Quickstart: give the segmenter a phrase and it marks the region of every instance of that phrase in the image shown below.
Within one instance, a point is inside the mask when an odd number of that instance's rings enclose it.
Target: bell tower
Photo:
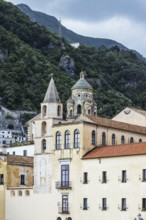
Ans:
[[[63,106],[61,102],[54,82],[53,78],[51,78],[48,88],[43,101],[41,104],[41,111],[40,115],[37,116],[35,121],[34,122],[35,131],[34,134],[35,151],[34,160],[34,192],[39,193],[44,193],[51,192],[52,188],[52,165],[53,145],[52,140],[53,142],[53,133],[52,128],[54,124],[59,122],[63,117]]]
[[[97,115],[97,107],[96,103],[93,98],[93,89],[91,85],[85,80],[85,73],[86,72],[82,71],[80,73],[80,78],[72,88],[72,92],[71,96],[67,102],[67,118],[73,118],[77,117],[81,114],[84,114]]]
[[[47,91],[44,98],[43,103],[41,103],[41,117],[42,119],[49,118],[58,118],[62,119],[63,115],[63,106],[60,100],[55,84],[53,79],[52,77],[48,87]]]

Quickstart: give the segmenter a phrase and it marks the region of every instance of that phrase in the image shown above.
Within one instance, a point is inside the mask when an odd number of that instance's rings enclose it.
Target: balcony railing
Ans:
[[[67,206],[65,207],[58,207],[58,213],[61,214],[70,214],[69,207]]]
[[[56,189],[71,189],[72,187],[72,185],[70,181],[59,181],[57,182],[56,183]]]

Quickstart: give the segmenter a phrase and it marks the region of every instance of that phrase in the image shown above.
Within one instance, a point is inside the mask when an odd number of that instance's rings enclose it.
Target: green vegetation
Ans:
[[[39,111],[40,107],[40,103],[43,99],[50,79],[50,74],[54,73],[55,82],[60,95],[61,100],[65,103],[68,98],[69,98],[72,86],[79,77],[79,73],[81,69],[85,69],[89,83],[93,86],[95,98],[98,106],[98,115],[109,117],[111,117],[117,113],[126,106],[132,106],[141,108],[146,110],[146,63],[141,60],[131,51],[121,51],[116,45],[110,49],[103,46],[99,48],[80,46],[78,49],[72,48],[64,39],[65,51],[61,47],[60,39],[54,34],[39,26],[35,23],[30,22],[28,17],[26,16],[10,3],[0,1],[0,54],[2,52],[5,56],[4,60],[1,60],[0,65],[0,92],[2,99],[2,104],[11,109],[21,109]],[[65,53],[70,55],[75,60],[75,70],[76,74],[72,77],[61,68],[61,70],[58,65],[61,57]]]

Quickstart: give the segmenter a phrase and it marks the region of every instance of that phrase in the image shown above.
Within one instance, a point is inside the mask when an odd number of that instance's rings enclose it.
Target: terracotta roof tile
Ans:
[[[146,127],[135,125],[130,124],[122,122],[115,121],[111,119],[108,119],[95,116],[91,115],[86,115],[86,117],[92,121],[92,122],[102,126],[118,129],[123,130],[129,131],[137,133],[146,134]]]
[[[144,143],[129,144],[121,145],[109,146],[101,147],[97,147],[88,152],[84,155],[82,159],[92,159],[99,158],[116,157],[124,156],[141,155],[146,155],[146,142],[142,142]]]
[[[33,157],[24,156],[12,155],[7,155],[7,164],[10,165],[26,166],[33,166]]]

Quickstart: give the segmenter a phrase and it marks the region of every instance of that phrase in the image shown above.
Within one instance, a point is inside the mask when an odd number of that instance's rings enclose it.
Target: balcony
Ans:
[[[58,207],[58,213],[61,214],[70,214],[69,207],[67,206],[65,207]]]
[[[56,185],[56,189],[72,189],[72,185],[70,181],[60,181],[56,182],[55,187]]]

